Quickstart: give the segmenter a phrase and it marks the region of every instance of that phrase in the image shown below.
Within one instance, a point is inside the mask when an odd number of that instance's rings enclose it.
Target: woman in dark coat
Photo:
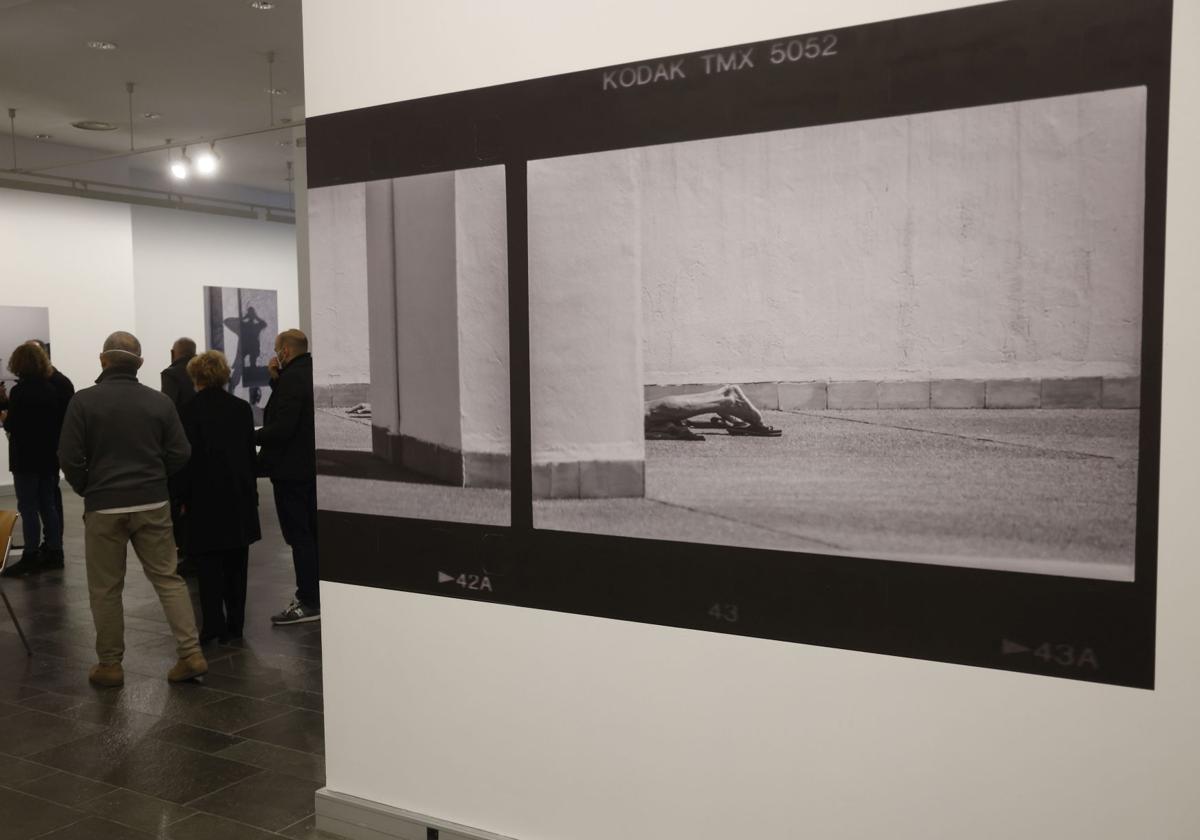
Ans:
[[[197,563],[202,614],[201,642],[240,638],[243,632],[249,546],[260,539],[253,415],[249,404],[225,390],[231,371],[222,352],[208,351],[193,358],[186,368],[197,390],[196,397],[181,409],[181,419],[192,450],[190,462],[179,475],[178,483],[182,510],[187,522],[186,555]]]
[[[13,474],[18,510],[22,521],[24,546],[20,562],[5,569],[4,576],[19,576],[63,566],[62,525],[55,500],[59,484],[59,466],[56,453],[63,420],[59,397],[50,380],[51,366],[46,354],[37,344],[25,343],[13,350],[7,367],[19,379],[7,401],[4,427],[8,435],[10,469]]]

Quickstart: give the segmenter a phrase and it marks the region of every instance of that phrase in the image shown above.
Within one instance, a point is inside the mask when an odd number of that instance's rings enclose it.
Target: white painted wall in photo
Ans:
[[[204,286],[253,289],[276,289],[280,329],[298,325],[298,310],[295,231],[292,225],[154,208],[134,207],[132,248],[136,322],[133,330],[141,341],[146,361],[140,381],[157,389],[160,384],[158,372],[170,364],[170,345],[183,335],[195,339],[199,348],[205,347]],[[262,347],[269,352],[275,337],[263,335]]]
[[[0,252],[3,256],[3,267],[0,271],[0,297],[5,305],[47,307],[50,311],[50,337],[54,364],[80,388],[90,385],[99,372],[98,356],[105,337],[114,330],[135,328],[131,209],[121,204],[0,189]],[[0,485],[11,484],[6,445],[0,445]]]
[[[366,339],[368,317],[366,227],[363,184],[351,184],[313,190],[307,195],[308,210],[309,270],[312,290],[311,297],[314,385],[364,384],[370,381],[370,346]]]
[[[368,374],[372,426],[394,436],[400,434],[399,352],[398,323],[399,319],[398,294],[396,283],[393,182],[389,179],[364,184],[364,204],[366,231],[366,261],[367,343],[369,347]],[[344,288],[350,289],[351,280],[347,276]],[[350,189],[356,185],[345,185],[333,189]]]
[[[1137,376],[1140,362],[1145,91],[1128,89],[603,153],[635,159],[639,236],[628,244],[639,250],[645,333],[645,382],[663,384],[737,381]],[[590,184],[575,195],[594,212],[572,235],[586,249],[593,229],[616,211],[593,202]]]
[[[505,454],[511,452],[511,421],[509,369],[508,284],[505,172],[501,165],[455,172],[455,250],[456,254],[460,398],[463,452]]]
[[[421,441],[461,451],[462,443],[457,322],[458,316],[455,217],[455,173],[447,172],[394,179],[393,189],[400,384],[399,404],[401,433]]]
[[[784,837],[1008,840],[1018,837],[1070,840],[1189,839],[1200,833],[1200,801],[1193,790],[1200,773],[1200,625],[1199,541],[1200,449],[1194,426],[1200,411],[1200,337],[1193,324],[1200,298],[1193,276],[1200,255],[1200,148],[1200,102],[1185,93],[1200,84],[1200,7],[1176,3],[1167,261],[1157,661],[1159,686],[1151,692],[332,584],[322,586],[329,788],[523,839]],[[360,0],[353,16],[334,0],[306,0],[306,83],[312,114],[634,59],[961,6],[959,0],[853,0],[824,4],[750,0],[731,11],[728,4],[619,0],[570,3],[530,0],[486,9],[466,0],[417,6],[382,0]]]
[[[635,155],[617,154],[533,161],[528,164],[531,429],[534,462],[644,460],[641,317],[641,208]]]

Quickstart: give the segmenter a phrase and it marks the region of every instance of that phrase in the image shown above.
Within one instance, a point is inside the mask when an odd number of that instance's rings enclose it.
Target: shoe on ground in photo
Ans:
[[[37,573],[45,569],[41,553],[37,550],[23,552],[18,562],[8,564],[0,574],[0,577],[10,578],[21,577]]]
[[[109,688],[123,686],[124,680],[123,667],[121,663],[99,663],[90,669],[88,677],[89,682],[97,686]]]
[[[204,656],[198,652],[189,656],[179,659],[169,672],[167,677],[170,682],[183,682],[208,674],[208,664]]]
[[[288,625],[316,621],[320,620],[320,609],[305,605],[294,599],[289,606],[282,612],[271,617],[271,622],[276,625]]]

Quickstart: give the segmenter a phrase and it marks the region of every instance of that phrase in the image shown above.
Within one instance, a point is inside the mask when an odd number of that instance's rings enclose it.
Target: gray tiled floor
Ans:
[[[0,840],[99,838],[108,840],[280,838],[316,838],[312,795],[324,782],[320,623],[274,629],[267,619],[290,599],[294,584],[289,553],[279,534],[268,486],[261,489],[264,540],[251,549],[246,639],[205,649],[212,671],[202,684],[168,685],[164,675],[175,659],[173,642],[153,592],[131,553],[126,586],[126,685],[119,689],[95,689],[86,682],[87,669],[94,661],[92,628],[83,567],[81,501],[66,491],[66,569],[29,578],[0,580],[35,650],[27,658],[6,611],[0,605]],[[0,509],[16,508],[13,497],[0,495]]]

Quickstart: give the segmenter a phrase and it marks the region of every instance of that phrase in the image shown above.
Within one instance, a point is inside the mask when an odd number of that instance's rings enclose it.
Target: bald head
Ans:
[[[142,363],[140,341],[130,333],[122,331],[118,331],[113,333],[105,340],[100,358],[102,367],[121,366],[139,368]]]
[[[192,339],[185,337],[181,337],[175,341],[171,349],[171,357],[173,362],[179,359],[189,359],[197,354],[197,349],[196,342]]]

